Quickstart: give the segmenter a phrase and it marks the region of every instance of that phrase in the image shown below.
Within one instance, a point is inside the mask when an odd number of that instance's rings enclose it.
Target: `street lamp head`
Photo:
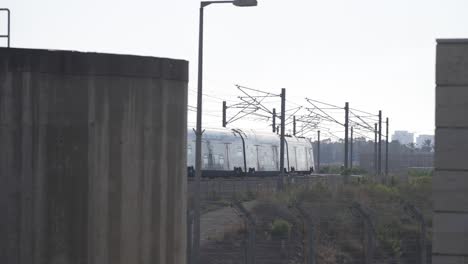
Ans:
[[[233,3],[235,6],[244,7],[248,7],[257,6],[257,0],[234,0]]]

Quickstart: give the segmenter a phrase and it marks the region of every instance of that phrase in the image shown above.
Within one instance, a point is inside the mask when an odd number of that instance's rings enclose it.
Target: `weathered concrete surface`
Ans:
[[[443,86],[436,88],[437,106],[436,116],[437,125],[441,127],[468,127],[468,115],[466,114],[466,110],[468,107],[468,86]]]
[[[464,264],[468,263],[468,257],[462,256],[433,256],[432,260],[432,264]]]
[[[434,210],[439,211],[455,211],[460,210],[468,212],[468,172],[462,171],[463,172],[453,171],[437,171],[433,177],[433,188]]]
[[[466,264],[468,259],[468,135],[468,40],[439,40],[437,47],[436,84],[436,127],[435,150],[435,168],[436,172],[433,182],[434,216],[433,227],[433,264]]]
[[[459,86],[463,85],[468,86],[468,74],[467,76],[468,68],[468,39],[442,39],[438,41],[436,60],[436,82],[437,86]]]
[[[433,223],[437,228],[434,232],[434,242],[433,244],[434,252],[444,252],[444,254],[459,255],[464,255],[468,246],[468,214],[461,214],[454,217],[453,212],[448,212],[444,213],[440,212],[435,215]]]
[[[437,141],[435,145],[435,149],[436,153],[435,158],[435,168],[439,169],[450,170],[468,170],[468,163],[466,158],[468,153],[468,129],[457,127],[458,128],[442,127],[438,127],[436,131]]]
[[[85,264],[185,263],[186,209],[186,151],[187,61],[122,55],[0,48],[0,263],[19,264]]]

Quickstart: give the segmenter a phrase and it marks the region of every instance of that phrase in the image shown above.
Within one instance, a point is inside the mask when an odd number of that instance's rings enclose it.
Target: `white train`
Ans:
[[[280,136],[273,133],[261,133],[245,130],[221,128],[223,129],[205,129],[202,138],[202,177],[250,176],[262,176],[277,175],[280,170]],[[306,138],[290,136],[285,136],[285,157],[284,166],[286,172],[309,173],[315,170],[312,142]],[[187,164],[189,177],[195,177],[195,156],[196,136],[194,130],[189,128],[187,133],[188,137],[187,142]]]

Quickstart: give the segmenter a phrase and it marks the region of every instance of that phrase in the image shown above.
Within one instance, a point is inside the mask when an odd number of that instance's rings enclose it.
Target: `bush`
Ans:
[[[431,168],[410,168],[408,171],[408,175],[411,177],[429,177],[433,176],[433,174],[434,170]]]
[[[342,169],[341,174],[342,175],[348,175],[346,176],[353,175],[363,175],[367,174],[367,171],[358,167],[352,167],[354,168]]]
[[[291,227],[291,225],[285,220],[281,219],[277,219],[273,221],[271,228],[271,235],[274,237],[285,237],[289,234]]]
[[[385,251],[391,254],[396,257],[400,257],[402,253],[402,235],[401,233],[403,228],[399,222],[395,220],[393,220],[388,223],[378,226],[377,230],[377,237]]]
[[[321,173],[328,174],[341,174],[342,170],[342,166],[332,165],[330,166],[325,166],[321,167],[319,172]]]
[[[430,176],[421,176],[417,177],[414,177],[409,180],[410,185],[415,188],[420,188],[431,187],[432,185],[432,177]]]

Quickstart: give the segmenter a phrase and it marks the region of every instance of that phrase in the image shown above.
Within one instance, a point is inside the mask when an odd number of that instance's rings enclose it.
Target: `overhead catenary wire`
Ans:
[[[309,107],[300,104],[295,101],[286,100],[287,104],[295,106],[285,111],[285,125],[289,126],[294,123],[293,117],[295,117],[296,124],[301,124],[295,132],[302,135],[321,129],[325,132],[332,133],[332,138],[343,139],[336,134],[344,131],[329,129],[335,126],[344,127],[345,124],[340,119],[345,108],[331,103],[305,97],[305,101],[309,103]],[[209,94],[203,94],[209,101],[217,103],[224,101],[229,102],[231,105],[226,105],[226,109],[237,109],[238,111],[227,120],[227,123],[232,123],[242,119],[255,122],[262,121],[270,122],[273,117],[273,107],[269,106],[280,101],[272,99],[281,96],[277,94],[236,84],[236,88],[243,94],[237,97],[240,101],[226,100],[220,97]],[[349,108],[348,124],[355,129],[356,134],[370,140],[372,138],[367,135],[375,132],[372,124],[376,122],[376,115],[366,111],[354,108]],[[224,118],[219,114],[221,110],[215,109],[205,111],[204,115],[220,118]],[[197,107],[189,106],[188,112],[195,112]],[[282,118],[276,113],[275,118]],[[271,127],[271,122],[266,125],[266,127]],[[191,88],[190,91],[196,93]]]

